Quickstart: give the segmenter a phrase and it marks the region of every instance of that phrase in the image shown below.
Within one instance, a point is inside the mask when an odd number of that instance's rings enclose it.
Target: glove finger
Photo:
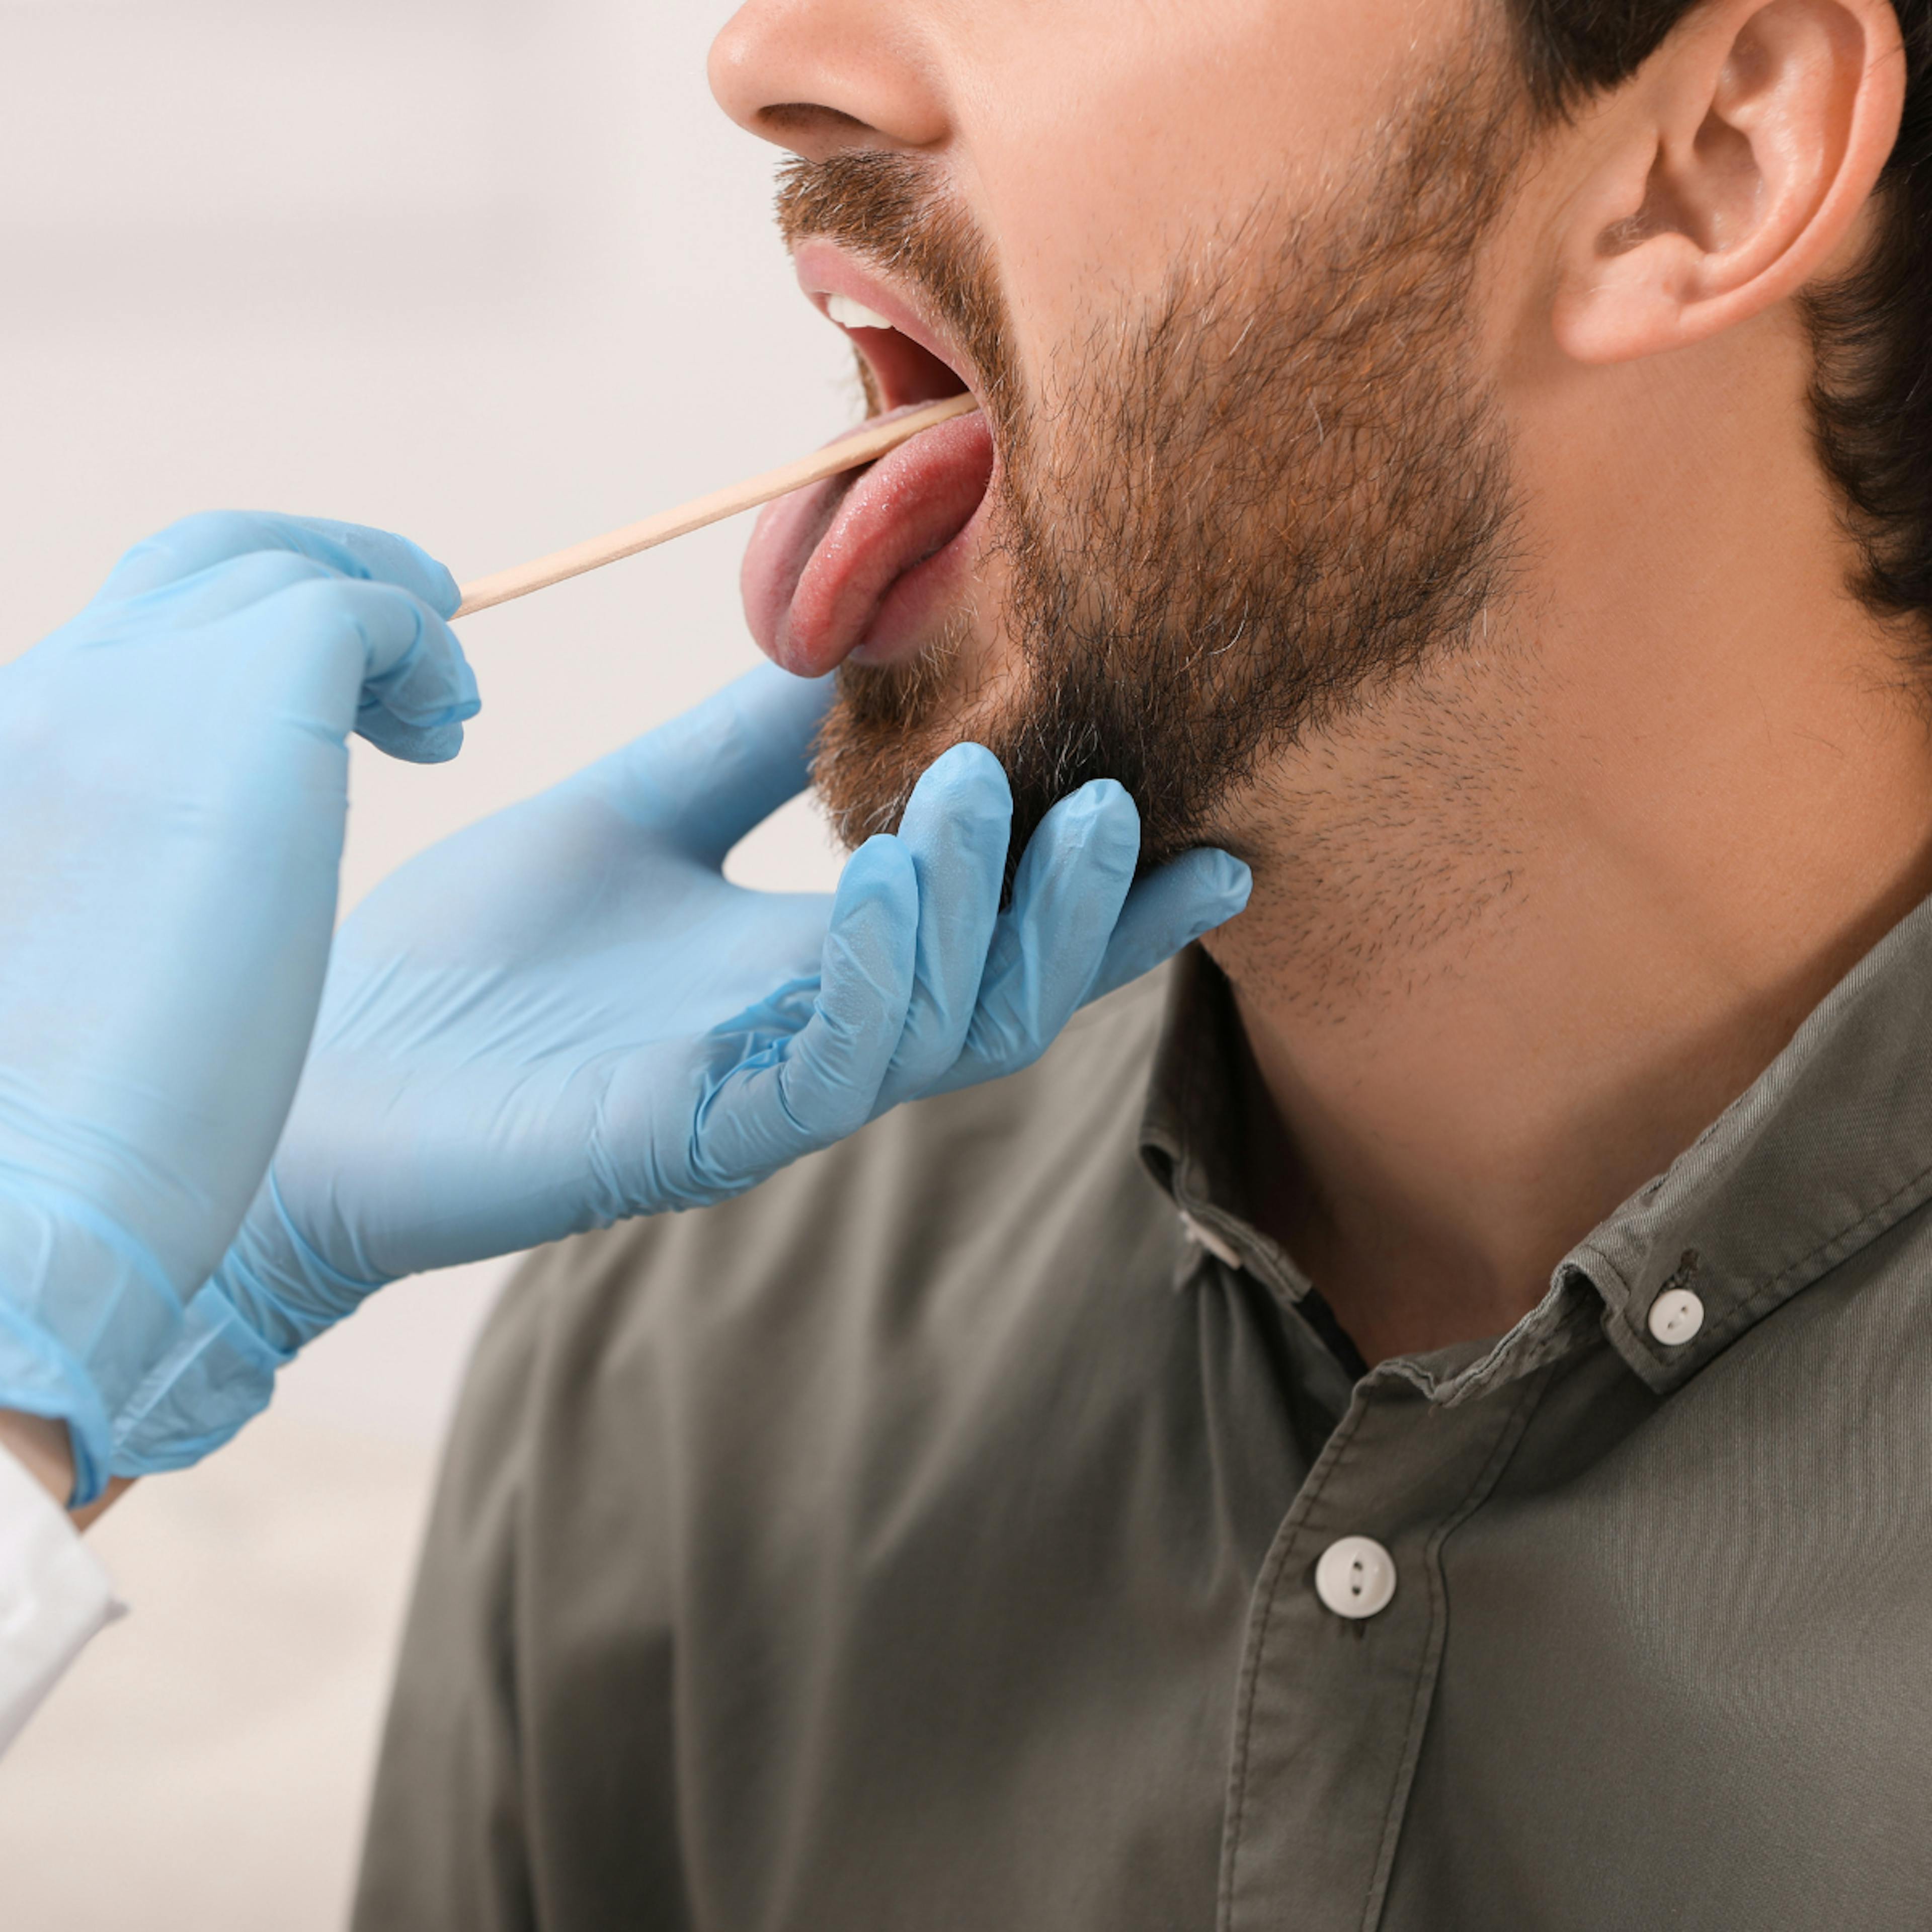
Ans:
[[[252,633],[263,627],[284,650],[282,668],[296,684],[292,700],[339,742],[353,730],[392,756],[415,762],[437,762],[454,756],[462,742],[462,724],[481,709],[475,677],[454,634],[437,614],[409,592],[387,584],[323,578],[298,584],[232,622]]]
[[[930,766],[916,785],[897,835],[912,856],[919,883],[919,919],[914,988],[906,1027],[876,1106],[880,1112],[928,1087],[952,1066],[962,1051],[976,1007],[998,915],[1012,823],[1012,795],[1004,772],[994,756],[976,744],[955,746]]]
[[[1217,848],[1202,848],[1183,854],[1132,888],[1096,976],[1080,1003],[1084,1006],[1151,971],[1185,946],[1235,916],[1246,908],[1252,888],[1252,874],[1245,863]]]
[[[692,1132],[692,1168],[698,1200],[716,1200],[743,1190],[801,1155],[830,1144],[866,1122],[901,1035],[911,995],[919,908],[919,885],[910,854],[896,838],[884,834],[868,842],[848,863],[840,880],[824,950],[818,993],[803,1027],[777,1047],[762,1049],[749,1065],[732,1070],[703,1103]]]
[[[441,618],[454,613],[461,593],[448,571],[409,540],[392,532],[333,520],[247,512],[214,512],[186,518],[134,547],[116,563],[96,601],[117,601],[142,595],[252,553],[284,551],[304,556],[346,578],[392,584],[418,597]]]
[[[956,1064],[928,1090],[945,1092],[1016,1071],[1037,1059],[1076,1010],[1098,972],[1132,882],[1139,850],[1139,817],[1131,796],[1114,781],[1093,781],[1052,808],[1030,843],[1016,874],[1011,906],[999,922],[964,1049]]]
[[[778,1072],[783,1112],[814,1145],[825,1145],[850,1133],[867,1120],[902,1036],[913,994],[920,890],[911,855],[901,840],[884,834],[872,839],[849,861],[840,880],[824,952],[820,994],[813,1013]]]
[[[122,605],[123,614],[131,620],[121,634],[124,640],[164,650],[178,649],[182,633],[194,626],[214,624],[266,602],[299,584],[344,580],[338,574],[312,559],[289,550],[256,550],[220,561],[194,574],[176,579]]]
[[[732,682],[697,706],[603,760],[583,776],[632,821],[670,833],[692,854],[717,866],[742,838],[806,786],[812,743],[833,687],[832,678],[803,681],[766,664]]]

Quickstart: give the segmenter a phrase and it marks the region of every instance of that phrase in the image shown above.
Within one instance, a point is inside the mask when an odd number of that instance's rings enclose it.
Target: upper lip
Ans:
[[[822,312],[830,295],[844,295],[881,315],[892,326],[891,333],[869,329],[854,332],[853,338],[871,370],[881,412],[970,390],[983,406],[984,398],[972,362],[945,328],[920,306],[915,294],[872,269],[836,244],[810,238],[797,246],[794,258],[795,272],[806,294]],[[894,335],[904,338],[896,346]]]

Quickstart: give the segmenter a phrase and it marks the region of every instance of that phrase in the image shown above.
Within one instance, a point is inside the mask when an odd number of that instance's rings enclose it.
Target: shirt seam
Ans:
[[[1217,1922],[1221,1932],[1232,1932],[1234,1916],[1235,1874],[1245,1829],[1249,1786],[1249,1762],[1262,1659],[1294,1544],[1335,1466],[1366,1418],[1368,1405],[1358,1403],[1335,1430],[1276,1532],[1275,1543],[1257,1588],[1263,1592],[1252,1616],[1240,1686],[1240,1714],[1232,1773],[1231,1804],[1224,1847]]]
[[[1532,1418],[1554,1378],[1547,1366],[1515,1400],[1496,1442],[1461,1503],[1439,1524],[1425,1545],[1424,1562],[1430,1595],[1430,1628],[1424,1662],[1413,1692],[1402,1755],[1385,1814],[1382,1840],[1361,1924],[1361,1932],[1376,1932],[1382,1913],[1397,1845],[1446,1646],[1448,1606],[1445,1580],[1442,1573],[1442,1551],[1447,1540],[1486,1502],[1521,1443]]]

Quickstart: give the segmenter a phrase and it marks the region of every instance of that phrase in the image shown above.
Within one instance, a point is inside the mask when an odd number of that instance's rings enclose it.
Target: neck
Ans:
[[[1501,1333],[1536,1304],[1565,1252],[1684,1149],[1771,1061],[1818,1000],[1932,885],[1932,746],[1898,644],[1846,592],[1846,560],[1808,449],[1798,444],[1781,466],[1756,461],[1748,502],[1676,501],[1566,548],[1551,530],[1535,533],[1543,586],[1483,649],[1464,652],[1284,763],[1250,818],[1258,888],[1250,910],[1215,937],[1212,950],[1232,982],[1258,1073],[1251,1124],[1257,1215],[1309,1272],[1370,1360]]]

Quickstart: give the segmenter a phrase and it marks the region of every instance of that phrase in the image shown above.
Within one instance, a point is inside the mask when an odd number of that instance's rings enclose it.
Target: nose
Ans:
[[[712,47],[708,70],[714,96],[728,115],[748,130],[814,160],[856,146],[907,151],[935,148],[946,140],[949,127],[933,50],[920,29],[921,0],[748,0],[722,32]]]

